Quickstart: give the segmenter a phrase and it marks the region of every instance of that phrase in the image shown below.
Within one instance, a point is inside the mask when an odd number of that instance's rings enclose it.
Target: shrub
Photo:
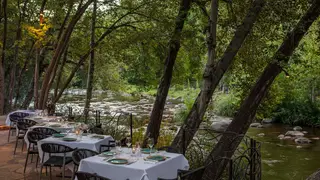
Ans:
[[[228,94],[222,94],[218,95],[213,103],[213,109],[216,114],[221,116],[225,116],[232,117],[237,110],[239,106],[240,100],[241,99],[234,94],[232,93]]]

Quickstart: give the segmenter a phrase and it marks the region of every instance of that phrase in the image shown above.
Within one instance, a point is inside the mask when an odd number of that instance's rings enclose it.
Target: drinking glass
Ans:
[[[126,139],[126,144],[128,148],[130,148],[132,144],[131,138],[129,137],[127,138]]]
[[[121,141],[120,140],[116,140],[115,144],[116,142],[116,148],[117,154],[120,154],[121,152]]]
[[[151,155],[154,144],[154,138],[149,138],[148,140],[148,144],[150,151],[150,157]]]

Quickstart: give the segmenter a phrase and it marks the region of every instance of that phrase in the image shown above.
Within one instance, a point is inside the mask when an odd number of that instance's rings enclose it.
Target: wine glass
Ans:
[[[116,145],[116,150],[119,155],[121,151],[121,141],[119,140],[117,140],[115,141]]]
[[[129,137],[127,138],[126,139],[126,144],[128,148],[130,148],[132,144],[131,138]]]
[[[154,138],[148,138],[148,144],[150,152],[150,157],[151,155],[154,144]]]

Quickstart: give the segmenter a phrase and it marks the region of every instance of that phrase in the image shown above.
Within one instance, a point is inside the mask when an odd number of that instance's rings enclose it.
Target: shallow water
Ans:
[[[262,157],[262,180],[304,180],[311,174],[320,168],[320,140],[312,140],[312,144],[296,148],[298,144],[295,144],[294,140],[280,140],[277,136],[281,134],[285,134],[288,130],[292,130],[292,127],[276,124],[278,125],[270,125],[269,127],[261,129],[253,128],[249,129],[248,135],[253,137],[262,143],[261,151]],[[303,128],[303,130],[308,132],[305,137],[320,137],[320,129]],[[264,133],[265,135],[263,138],[256,135],[260,133]]]

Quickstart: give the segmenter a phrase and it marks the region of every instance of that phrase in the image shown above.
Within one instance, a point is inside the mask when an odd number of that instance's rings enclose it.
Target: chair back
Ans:
[[[41,148],[43,152],[48,153],[66,153],[74,151],[75,149],[72,148],[61,144],[51,143],[43,143],[45,144],[41,144]]]
[[[164,146],[157,149],[160,151],[164,151],[172,153],[177,153],[178,151],[172,147],[170,146]]]
[[[92,179],[97,180],[110,180],[110,179],[103,177],[96,175],[98,174],[93,174],[84,172],[80,172],[80,171],[76,173],[76,176],[78,180],[94,180]]]
[[[72,154],[72,157],[73,161],[77,166],[79,165],[81,160],[83,159],[97,155],[98,155],[98,153],[94,151],[87,149],[79,149],[75,150]]]
[[[16,112],[9,115],[9,117],[10,121],[13,122],[17,122],[21,120],[25,117],[29,115],[28,113],[18,112]]]
[[[19,121],[24,122],[29,125],[29,127],[36,125],[38,123],[36,121],[27,119],[23,119]]]
[[[44,139],[48,137],[46,135],[39,132],[31,131],[30,130],[27,134],[27,138],[30,143],[37,144],[38,141]]]
[[[24,122],[18,121],[16,127],[17,125],[17,129],[20,131],[21,130],[27,131],[30,126],[30,125]]]
[[[189,180],[196,179],[202,179],[203,174],[206,167],[204,166],[197,168],[193,170],[185,171],[186,170],[181,170],[179,171],[178,169],[178,176],[179,176],[181,180],[187,180],[191,179]]]
[[[59,133],[59,132],[51,128],[43,127],[36,127],[35,129],[34,127],[32,131],[38,132],[44,134],[48,136],[50,136],[54,134]]]

